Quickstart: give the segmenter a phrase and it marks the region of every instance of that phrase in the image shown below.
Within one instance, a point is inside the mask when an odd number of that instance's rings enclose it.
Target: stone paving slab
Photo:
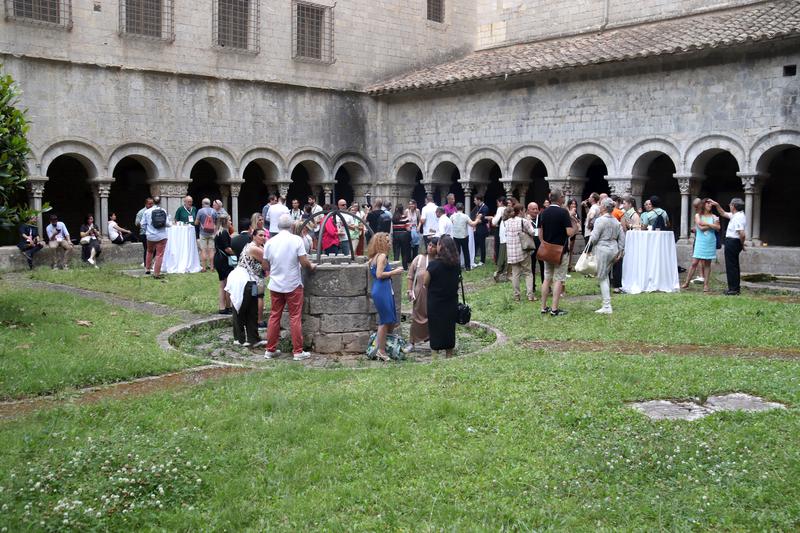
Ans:
[[[644,414],[652,420],[696,420],[717,412],[728,411],[760,412],[775,409],[787,409],[784,405],[779,403],[766,401],[759,397],[741,393],[731,393],[724,395],[709,396],[702,405],[698,399],[681,401],[677,400],[654,400],[630,403],[630,407]]]

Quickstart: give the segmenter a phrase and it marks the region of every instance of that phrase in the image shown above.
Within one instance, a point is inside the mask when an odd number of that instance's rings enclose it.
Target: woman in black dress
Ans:
[[[234,267],[229,265],[229,257],[234,256],[234,252],[231,246],[231,237],[229,231],[230,222],[228,216],[224,215],[219,215],[216,221],[216,229],[214,237],[215,251],[213,262],[215,270],[218,274],[219,284],[219,314],[231,314],[232,310],[230,300],[225,288],[228,276]]]
[[[452,357],[456,342],[455,333],[457,315],[460,268],[458,251],[455,242],[451,236],[443,235],[439,240],[436,259],[430,261],[424,280],[424,285],[427,289],[427,305],[430,346],[433,351],[445,350],[446,357]]]

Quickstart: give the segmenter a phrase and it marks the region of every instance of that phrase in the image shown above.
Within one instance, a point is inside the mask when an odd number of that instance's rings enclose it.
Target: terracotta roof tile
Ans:
[[[800,0],[786,0],[756,4],[747,7],[588,34],[476,51],[460,59],[408,73],[368,87],[367,92],[374,94],[438,87],[476,80],[487,79],[596,64],[740,45],[746,43],[796,36],[800,36]]]

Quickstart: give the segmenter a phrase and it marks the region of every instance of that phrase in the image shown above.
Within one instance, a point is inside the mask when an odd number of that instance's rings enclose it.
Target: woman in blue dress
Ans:
[[[686,280],[682,288],[687,289],[699,265],[704,282],[704,292],[710,292],[711,261],[716,258],[716,234],[720,229],[719,218],[712,213],[712,201],[707,197],[698,207],[695,217],[695,238],[693,256],[693,261],[688,271]]]
[[[392,332],[399,322],[396,310],[391,277],[403,274],[403,268],[399,267],[394,269],[390,268],[387,254],[391,246],[390,236],[384,232],[378,232],[370,240],[367,253],[372,281],[371,298],[378,312],[378,327],[376,341],[378,349],[377,354],[378,359],[385,361],[389,360],[386,350],[387,335]]]

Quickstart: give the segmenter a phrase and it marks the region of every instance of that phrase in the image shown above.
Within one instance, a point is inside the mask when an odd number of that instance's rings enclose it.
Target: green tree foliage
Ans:
[[[25,114],[26,110],[16,108],[20,91],[11,76],[7,74],[0,73],[0,228],[7,228],[35,214],[26,204],[16,204],[20,191],[24,189],[27,176],[26,158],[30,151],[26,136],[29,128]]]

